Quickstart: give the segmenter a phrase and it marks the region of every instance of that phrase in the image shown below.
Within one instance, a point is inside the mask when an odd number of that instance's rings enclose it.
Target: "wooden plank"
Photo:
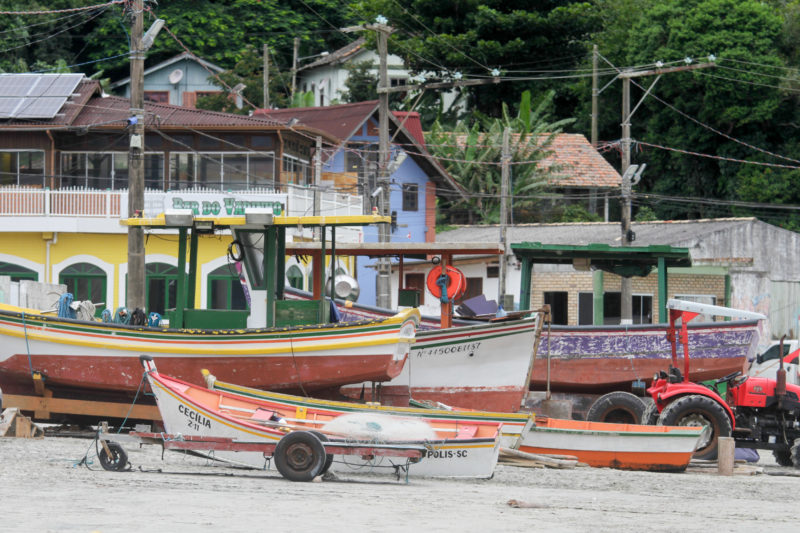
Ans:
[[[23,411],[33,411],[37,413],[47,413],[46,418],[34,414],[34,418],[48,419],[51,413],[82,415],[113,418],[130,418],[157,421],[161,419],[158,409],[155,405],[133,405],[125,403],[93,401],[31,396],[8,394],[4,394],[3,403],[5,407],[15,407]]]

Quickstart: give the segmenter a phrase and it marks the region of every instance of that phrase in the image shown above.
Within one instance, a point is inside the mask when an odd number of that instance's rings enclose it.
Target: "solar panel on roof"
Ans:
[[[0,118],[30,118],[53,119],[73,93],[83,77],[83,74],[0,74]]]

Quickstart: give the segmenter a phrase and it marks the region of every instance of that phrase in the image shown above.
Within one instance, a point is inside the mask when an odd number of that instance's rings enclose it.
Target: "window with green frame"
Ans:
[[[287,269],[286,276],[290,286],[297,289],[304,290],[304,276],[302,270],[296,265],[292,265]]]
[[[89,263],[76,263],[65,268],[59,275],[59,283],[67,285],[67,292],[72,293],[75,301],[89,300],[96,305],[96,309],[95,316],[101,316],[102,312],[106,307],[106,298],[107,282],[106,273],[98,267]]]
[[[0,262],[0,275],[10,276],[12,281],[29,280],[38,281],[38,275],[35,271],[12,263]]]
[[[210,309],[233,309],[244,310],[248,308],[243,288],[233,263],[219,267],[208,275],[208,298],[207,307]]]
[[[177,287],[177,279],[178,271],[177,267],[164,263],[148,263],[146,266],[146,285],[147,289],[146,300],[147,313],[156,312],[163,316],[167,309],[174,309],[176,305]]]

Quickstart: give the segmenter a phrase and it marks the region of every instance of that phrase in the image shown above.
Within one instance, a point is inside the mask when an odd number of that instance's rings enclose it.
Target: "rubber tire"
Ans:
[[[640,423],[643,425],[655,425],[658,423],[658,419],[660,415],[655,402],[651,401],[652,402],[646,402],[646,406]]]
[[[778,465],[784,467],[789,467],[793,466],[792,450],[791,447],[789,447],[782,449],[778,449],[772,450],[773,457]]]
[[[621,391],[615,391],[606,394],[600,397],[592,404],[587,413],[586,420],[596,422],[605,422],[635,424],[640,424],[646,406],[642,399],[629,392]]]
[[[800,437],[799,439],[795,439],[793,444],[790,449],[791,453],[792,463],[795,469],[800,469]]]
[[[303,482],[310,481],[320,474],[326,460],[325,450],[319,438],[310,432],[306,431],[294,431],[283,436],[276,446],[274,454],[274,460],[277,468],[283,477],[289,480]]]
[[[334,454],[326,454],[326,458],[322,469],[318,475],[322,475],[326,473],[330,468],[332,464],[334,458]],[[324,434],[316,430],[312,430],[308,432],[315,435],[322,442],[328,442],[329,438]]]
[[[98,454],[98,458],[101,465],[106,471],[122,471],[128,466],[128,458],[127,454],[120,444],[116,443],[117,442],[105,441],[111,454],[110,458],[101,444]]]
[[[718,437],[729,437],[733,434],[731,420],[724,408],[718,403],[712,399],[701,395],[687,395],[673,401],[664,408],[658,420],[658,425],[687,426],[697,426],[699,418],[710,424],[712,432],[710,438],[695,451],[693,458],[705,460],[716,460],[718,453]]]

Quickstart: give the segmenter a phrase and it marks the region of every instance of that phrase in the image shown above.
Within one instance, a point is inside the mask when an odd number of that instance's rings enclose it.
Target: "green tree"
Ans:
[[[348,74],[345,84],[346,89],[341,96],[342,100],[347,103],[353,103],[378,99],[377,87],[378,83],[378,77],[372,72],[375,67],[371,61],[360,61],[362,62],[344,64]]]
[[[535,198],[556,181],[562,169],[555,165],[545,166],[537,163],[552,153],[550,149],[554,138],[572,119],[553,121],[549,119],[554,97],[553,91],[546,93],[535,106],[531,105],[531,94],[526,91],[522,94],[517,114],[512,117],[507,106],[503,105],[502,118],[485,117],[469,126],[461,121],[453,131],[446,131],[437,120],[434,124],[431,132],[427,137],[428,146],[434,155],[440,157],[447,170],[468,192],[469,197],[465,202],[454,198],[449,206],[442,206],[453,215],[451,220],[485,223],[494,223],[500,220],[501,163],[503,130],[508,127],[510,131],[510,144],[512,175],[510,191],[515,222],[524,222],[534,218],[537,202]]]
[[[561,90],[564,81],[540,74],[541,70],[572,69],[586,56],[585,38],[600,23],[599,15],[592,2],[581,0],[557,0],[546,2],[534,2],[519,0],[361,0],[352,5],[365,21],[373,21],[379,15],[385,16],[390,24],[399,30],[390,37],[389,52],[402,56],[414,71],[444,76],[460,71],[465,77],[487,77],[494,68],[502,69],[502,75],[518,77],[528,76],[542,78],[535,82],[525,81],[466,87],[468,106],[490,116],[501,117],[503,102],[518,102],[522,92],[535,86],[536,93],[558,88],[554,101],[557,117],[571,117],[575,102],[569,92]]]
[[[697,61],[706,61],[709,54],[716,55],[716,68],[665,74],[647,97],[644,92],[656,78],[637,78],[632,85],[632,103],[644,99],[632,118],[632,138],[676,150],[634,147],[634,162],[649,165],[637,190],[675,197],[697,197],[750,201],[764,190],[757,183],[771,182],[770,190],[789,191],[772,180],[796,181],[796,172],[781,172],[740,163],[735,160],[776,163],[787,162],[756,150],[752,146],[794,158],[800,157],[796,144],[796,129],[777,127],[782,123],[798,123],[797,98],[786,75],[786,57],[796,57],[798,47],[787,44],[787,32],[797,25],[789,16],[797,11],[795,1],[791,10],[784,3],[749,0],[671,0],[645,1],[632,10],[629,0],[618,2],[602,0],[598,3],[607,21],[596,37],[604,56],[616,66],[638,65],[651,68],[656,61],[678,61],[687,56]],[[651,206],[661,218],[688,218],[731,215],[731,207],[709,204],[661,201]],[[617,85],[604,94],[601,104],[601,139],[619,139],[620,92]],[[711,157],[700,157],[685,152],[705,153]],[[586,106],[579,116],[587,117]]]

